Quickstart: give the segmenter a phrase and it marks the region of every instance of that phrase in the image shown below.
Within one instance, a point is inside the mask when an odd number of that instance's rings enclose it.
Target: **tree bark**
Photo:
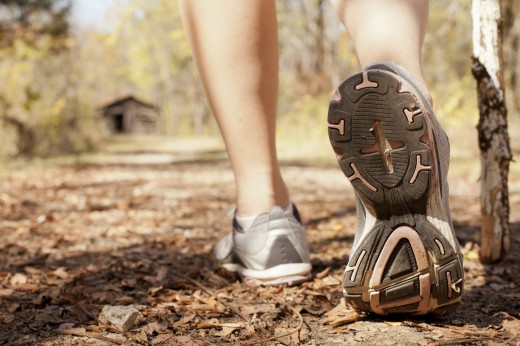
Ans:
[[[477,83],[478,104],[480,116],[477,128],[481,155],[481,213],[482,217],[480,258],[483,263],[490,263],[500,260],[510,250],[508,179],[509,163],[512,158],[509,142],[507,122],[507,110],[504,97],[502,62],[502,24],[499,0],[473,0],[472,14],[473,18],[473,45],[474,51],[472,71]]]

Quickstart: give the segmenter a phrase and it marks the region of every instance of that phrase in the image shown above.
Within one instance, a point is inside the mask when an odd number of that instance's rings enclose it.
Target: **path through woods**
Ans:
[[[441,345],[446,344],[488,344],[491,339],[500,344],[518,345],[520,326],[520,176],[512,174],[510,187],[512,212],[512,250],[503,263],[485,267],[478,262],[479,203],[478,182],[463,172],[451,179],[453,217],[465,258],[465,293],[462,308],[447,319],[361,317],[353,323],[335,326],[350,317],[347,310],[326,314],[340,303],[342,295],[339,281],[352,243],[355,226],[354,201],[352,191],[338,168],[285,164],[283,170],[307,226],[315,277],[313,281],[296,287],[249,288],[224,273],[216,272],[207,256],[214,242],[229,231],[234,190],[229,165],[221,160],[193,160],[154,164],[138,155],[123,162],[26,168],[2,174],[0,185],[0,344],[19,345],[108,345],[112,344],[169,345],[244,344],[277,336],[264,344],[397,344]],[[96,320],[104,305],[131,305],[140,311],[133,329],[122,333]]]

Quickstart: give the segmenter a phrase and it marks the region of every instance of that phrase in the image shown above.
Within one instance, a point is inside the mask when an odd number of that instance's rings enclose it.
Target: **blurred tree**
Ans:
[[[333,91],[344,78],[357,70],[357,59],[349,40],[334,10],[326,0],[288,0],[277,2],[278,13],[280,56],[280,76],[279,123],[278,129],[279,135],[292,141],[301,142],[316,140],[323,140],[327,135],[327,128],[321,125],[327,111],[328,103]]]
[[[162,130],[164,134],[187,135],[218,132],[210,115],[185,36],[176,2],[168,0],[128,0],[114,3],[107,21],[114,24],[109,31],[79,30],[72,33],[68,22],[71,0],[0,0],[0,78],[5,86],[0,91],[0,109],[1,123],[0,151],[4,150],[6,141],[17,144],[10,152],[36,152],[59,146],[76,150],[85,147],[85,136],[90,138],[100,131],[95,108],[118,97],[134,94],[159,106],[161,111]],[[313,137],[317,140],[326,137],[326,128],[321,125],[333,89],[345,78],[359,68],[351,42],[327,0],[278,0],[280,56],[280,89],[279,108],[282,136],[291,136],[296,133],[303,138]],[[471,19],[468,15],[472,0],[438,0],[431,3],[431,12],[424,57],[425,75],[434,96],[437,114],[448,130],[462,126],[472,126],[476,121],[476,99],[472,93],[474,80],[469,72],[471,62],[465,53],[471,49]],[[519,24],[514,24],[508,32],[506,23],[515,16],[504,15],[505,34],[504,63],[519,66],[515,48],[518,44]],[[505,82],[516,86],[516,69],[506,71]],[[512,14],[518,6],[518,0],[500,0],[510,5],[504,9]],[[283,123],[300,124],[304,128],[288,133]]]
[[[70,37],[68,18],[71,8],[71,0],[5,0],[0,3],[0,78],[4,87],[0,91],[0,121],[2,121],[2,144],[11,144],[9,154],[33,155],[40,153],[47,153],[58,149],[75,150],[79,139],[82,138],[74,104],[74,87],[71,75],[74,60],[70,55],[70,47],[74,44]]]
[[[477,113],[476,99],[472,93],[474,86],[474,80],[469,72],[471,67],[471,61],[466,53],[471,51],[471,42],[472,25],[470,13],[471,9],[471,0],[451,1],[447,0],[430,1],[430,16],[423,54],[423,64],[425,77],[432,93],[436,114],[450,135],[451,128],[459,128],[463,126],[473,126],[477,119]]]
[[[71,7],[71,0],[2,0],[0,3],[0,47],[12,46],[16,40],[23,38],[26,42],[35,44],[43,36],[49,36],[59,47],[64,38],[68,37],[69,33],[69,27],[68,18]]]
[[[112,72],[100,77],[118,82],[110,85],[108,94],[114,96],[131,93],[149,100],[160,107],[161,113],[162,133],[172,135],[200,133],[213,131],[202,88],[199,82],[182,24],[177,3],[167,0],[130,0],[124,8],[112,9],[117,16],[115,30],[108,35],[105,41],[109,50],[115,52],[115,56],[108,57],[108,61],[97,61],[101,64],[113,64]]]
[[[505,101],[502,59],[502,49],[503,39],[502,34],[503,24],[499,0],[473,0],[472,14],[474,23],[473,34],[473,64],[472,71],[477,83],[478,102],[480,115],[478,126],[479,142],[481,154],[481,205],[482,217],[480,258],[483,263],[489,263],[497,261],[504,257],[510,248],[508,177],[509,163],[512,158],[509,141],[507,117],[507,110]]]

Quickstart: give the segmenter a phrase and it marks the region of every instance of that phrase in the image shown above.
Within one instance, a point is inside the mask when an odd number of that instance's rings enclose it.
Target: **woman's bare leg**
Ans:
[[[229,0],[180,0],[181,8],[185,25],[210,105],[220,127],[235,176],[237,191],[237,210],[240,215],[256,215],[267,211],[271,207],[277,205],[285,207],[289,202],[288,191],[281,176],[275,148],[275,121],[277,108],[278,86],[278,44],[275,2],[271,0],[249,0],[245,1]]]
[[[421,53],[428,21],[428,0],[331,0],[332,5],[334,6],[354,43],[358,58],[363,68],[376,62],[391,61],[403,66],[412,74],[423,89],[428,90],[422,73]]]

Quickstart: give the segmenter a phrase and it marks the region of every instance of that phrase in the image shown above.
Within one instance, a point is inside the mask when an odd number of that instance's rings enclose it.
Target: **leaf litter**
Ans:
[[[284,166],[284,172],[306,222],[315,275],[312,281],[293,287],[248,287],[231,275],[216,268],[208,256],[214,243],[229,230],[231,219],[224,217],[233,206],[232,176],[228,164],[220,162],[184,162],[165,165],[76,165],[5,173],[0,183],[0,261],[0,344],[19,345],[53,345],[90,343],[127,345],[298,344],[378,343],[382,344],[413,343],[424,345],[481,344],[518,345],[520,298],[520,259],[516,255],[520,242],[520,223],[512,223],[513,249],[504,262],[493,266],[484,266],[478,262],[478,208],[468,207],[468,196],[453,196],[451,201],[456,229],[465,257],[465,294],[462,308],[452,315],[441,320],[405,317],[391,318],[359,314],[348,306],[342,295],[341,278],[355,231],[354,197],[335,168]],[[139,313],[130,329],[123,331],[99,319],[102,309],[106,306],[132,306]],[[478,196],[473,196],[473,202],[478,206]]]

